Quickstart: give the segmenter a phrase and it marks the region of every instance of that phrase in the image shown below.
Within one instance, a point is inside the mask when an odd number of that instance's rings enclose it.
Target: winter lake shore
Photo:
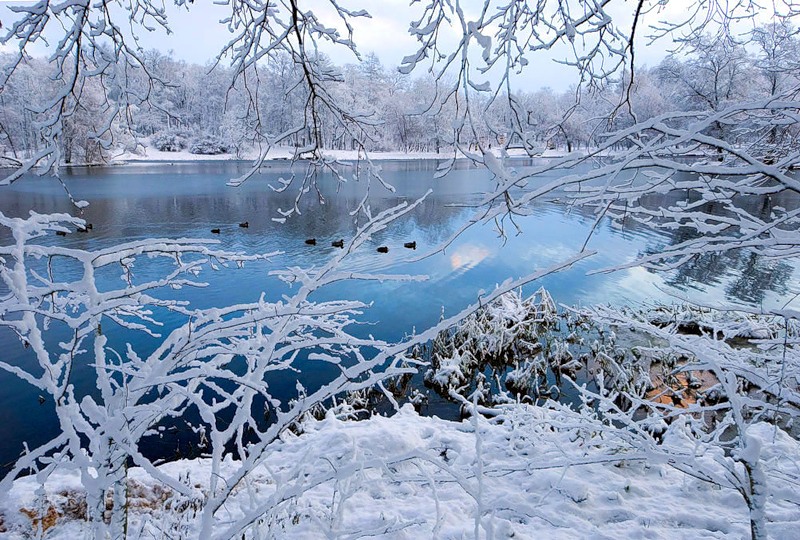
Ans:
[[[258,152],[251,150],[236,154],[231,153],[211,154],[193,154],[189,150],[173,151],[162,151],[146,146],[142,153],[123,152],[110,156],[107,161],[99,163],[84,163],[62,164],[61,168],[105,166],[123,166],[127,164],[159,164],[201,162],[255,162],[259,157]],[[372,162],[392,161],[447,160],[454,159],[453,150],[445,152],[372,151],[367,154]],[[585,149],[569,152],[565,149],[545,149],[530,157],[522,148],[507,149],[507,157],[521,159],[556,159],[570,157],[587,157],[591,152]],[[365,152],[356,150],[326,150],[322,154],[327,158],[338,161],[357,161],[365,159]],[[270,149],[264,160],[266,163],[292,160],[295,156],[295,149],[288,147],[278,147]],[[19,160],[0,155],[0,169],[12,169],[22,164]],[[686,157],[703,158],[715,158],[715,156],[699,153],[695,154],[685,154]],[[454,158],[458,161],[469,160],[468,156],[459,151]],[[592,155],[599,157],[612,155],[607,150]],[[499,148],[493,148],[492,153],[499,157]]]
[[[301,423],[301,434],[286,431],[270,445],[219,508],[206,512],[214,478],[235,478],[240,462],[224,458],[216,471],[210,458],[184,459],[125,469],[125,518],[128,538],[194,538],[199,537],[250,538],[255,528],[267,538],[541,538],[743,538],[749,535],[748,506],[727,475],[742,474],[741,462],[760,462],[767,479],[763,510],[771,538],[791,538],[800,518],[796,455],[800,455],[799,442],[771,424],[753,421],[746,430],[747,453],[698,438],[697,412],[674,411],[675,418],[656,445],[646,446],[628,437],[634,430],[615,429],[554,403],[541,407],[520,403],[505,403],[484,416],[456,422],[419,414],[407,406],[390,418],[377,416],[361,422],[346,421],[352,410]],[[35,474],[16,480],[0,508],[0,537],[15,539],[41,537],[59,539],[90,537],[93,528],[87,520],[87,488],[96,485],[95,470],[72,462],[64,462],[54,474]],[[175,176],[173,163],[233,161],[230,156],[200,156],[165,152],[130,161],[144,168],[130,168],[131,177],[164,165],[166,179]],[[452,159],[452,155],[379,153],[373,160]],[[256,231],[255,221],[245,229],[236,226],[237,220],[227,219],[235,233]],[[357,152],[330,156],[340,160],[358,159]],[[796,381],[792,370],[784,377],[773,369],[767,375]],[[708,473],[729,482],[701,480],[697,477]],[[694,465],[696,469],[676,467],[675,458]],[[112,514],[113,500],[105,499],[106,518]],[[272,155],[276,165],[291,155]],[[455,374],[455,361],[443,366]],[[168,437],[166,432],[153,432],[153,438]],[[213,183],[224,188],[220,175]],[[718,327],[712,324],[710,335],[716,335]],[[118,192],[107,198],[119,202]],[[193,215],[201,212],[191,204]]]

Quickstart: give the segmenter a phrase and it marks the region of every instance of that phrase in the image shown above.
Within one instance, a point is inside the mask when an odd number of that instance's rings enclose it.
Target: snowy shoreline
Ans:
[[[143,155],[127,153],[114,157],[110,160],[110,164],[147,163],[183,162],[203,162],[208,161],[231,162],[237,161],[252,162],[258,159],[258,153],[249,152],[238,156],[234,154],[223,154],[209,155],[193,154],[186,150],[175,152],[169,152],[161,151],[148,147]],[[430,152],[375,151],[368,154],[371,161],[405,161],[428,160],[444,160],[453,159],[453,151],[438,153]],[[322,155],[336,160],[349,161],[365,160],[365,153],[357,150],[324,150]],[[291,160],[295,155],[294,149],[285,147],[271,149],[264,161],[284,161]],[[548,150],[535,157],[548,158],[557,158],[567,156],[566,152],[555,150]],[[510,150],[509,156],[515,158],[524,158],[529,157],[523,150]],[[467,157],[460,153],[456,156],[456,160],[467,160]]]
[[[211,155],[193,154],[186,150],[175,152],[168,152],[147,148],[144,155],[129,153],[125,153],[112,156],[107,162],[60,164],[59,168],[81,168],[114,166],[181,163],[200,163],[204,162],[223,163],[234,163],[238,162],[252,164],[260,157],[255,153],[247,153],[238,156],[228,153]],[[386,161],[404,161],[449,160],[453,159],[453,152],[444,153],[422,152],[370,152],[369,157],[373,162]],[[338,161],[356,161],[365,159],[364,152],[337,150],[324,150],[324,156]],[[282,162],[290,162],[294,156],[293,150],[288,148],[271,149],[263,163]],[[566,153],[553,150],[544,153],[536,158],[558,158],[566,156]],[[510,152],[509,156],[513,158],[529,158],[524,152]],[[0,162],[0,169],[14,169],[18,166],[11,163],[7,164]],[[460,152],[455,159],[460,161],[469,159]],[[298,158],[300,162],[306,158]]]
[[[144,154],[136,154],[128,152],[111,156],[107,162],[60,164],[59,168],[80,168],[154,164],[158,165],[184,163],[234,163],[238,162],[251,164],[259,159],[258,153],[250,151],[239,155],[227,153],[210,155],[202,154],[194,154],[186,150],[176,152],[160,151],[147,146]],[[429,152],[373,151],[368,154],[370,160],[374,162],[389,161],[408,161],[443,160],[470,161],[469,157],[460,152],[454,156],[453,151],[436,153]],[[586,157],[592,152],[582,150],[569,152],[563,149],[547,149],[533,156],[528,155],[523,149],[516,148],[507,150],[507,157],[514,159],[556,159],[579,156]],[[366,159],[365,153],[357,150],[323,150],[324,158],[346,162],[357,161]],[[264,163],[279,162],[288,162],[295,158],[295,149],[286,147],[272,148],[264,159]],[[10,163],[0,163],[0,169],[15,169],[18,165]],[[703,154],[686,154],[686,156],[700,159],[714,157]],[[594,153],[594,157],[610,157],[608,152]],[[495,148],[491,151],[495,156],[499,156],[499,149]],[[303,161],[307,158],[298,158],[298,161]]]
[[[303,435],[286,434],[272,445],[270,456],[252,472],[250,481],[226,501],[212,527],[216,536],[237,538],[253,524],[282,538],[329,538],[347,533],[399,539],[471,537],[475,530],[492,531],[499,538],[729,538],[748,536],[747,508],[736,490],[717,488],[665,464],[648,463],[627,449],[610,461],[596,437],[569,426],[569,414],[549,408],[517,405],[506,407],[504,423],[480,418],[457,423],[419,415],[408,405],[392,418],[379,417],[357,422],[339,420],[330,414],[323,420],[306,422]],[[128,529],[130,537],[146,537],[159,531],[169,537],[198,537],[211,468],[210,459],[172,461],[158,467],[167,477],[187,479],[190,494],[181,494],[138,467],[128,469]],[[0,522],[8,539],[25,539],[43,523],[49,539],[60,540],[83,537],[91,532],[85,518],[85,497],[78,472],[63,471],[49,477],[42,490],[35,475],[17,480],[0,512]],[[800,449],[799,443],[766,423],[753,429],[775,474],[788,466]],[[798,517],[796,509],[776,485],[769,495],[770,533],[775,538],[790,538]],[[683,446],[689,443],[678,436],[666,443]],[[236,468],[236,461],[226,460],[222,469]]]

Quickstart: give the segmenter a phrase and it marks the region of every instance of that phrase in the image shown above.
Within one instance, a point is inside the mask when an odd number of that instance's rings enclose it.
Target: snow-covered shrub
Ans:
[[[206,134],[192,141],[192,142],[189,148],[192,154],[203,155],[215,155],[227,153],[229,149],[228,145],[220,138],[215,136]]]
[[[479,378],[488,376],[491,382],[487,382],[485,391],[495,404],[507,401],[501,380],[505,380],[505,387],[515,393],[540,395],[540,383],[546,382],[548,371],[545,359],[540,353],[551,347],[550,334],[558,331],[559,316],[554,300],[543,287],[529,297],[524,297],[521,290],[509,291],[465,317],[453,328],[440,332],[432,342],[430,358],[431,365],[425,376],[425,383],[447,398],[453,392],[466,396],[477,388]],[[561,363],[569,364],[569,369],[577,369],[577,364],[563,359],[572,357],[566,347],[557,351],[555,358],[562,360],[553,370],[561,369]]]
[[[532,387],[543,377],[546,375],[547,365],[542,355],[537,355],[530,359],[525,359],[516,367],[507,373],[505,379],[505,385],[508,390],[517,395],[524,395],[531,391]]]
[[[428,370],[425,375],[425,381],[443,393],[447,393],[448,389],[452,388],[456,389],[462,386],[466,381],[465,372],[469,374],[470,368],[469,364],[473,363],[474,359],[468,350],[463,354],[456,350],[450,355],[442,356],[436,355],[433,363],[435,367]]]
[[[166,130],[153,135],[150,140],[150,145],[157,150],[167,152],[179,152],[187,148],[188,144],[185,134],[176,131]]]
[[[648,311],[648,319],[652,324],[662,327],[671,327],[683,333],[704,333],[730,339],[740,338],[747,339],[769,339],[772,335],[772,321],[762,315],[747,313],[740,311],[722,311],[685,304],[660,306]]]
[[[543,348],[538,338],[540,333],[554,326],[559,321],[554,302],[547,291],[541,287],[532,297],[524,298],[520,290],[501,295],[497,300],[486,305],[464,319],[453,331],[440,334],[434,344],[434,354],[456,349],[469,352],[481,362],[488,361],[502,365],[508,363],[521,354],[534,354]]]

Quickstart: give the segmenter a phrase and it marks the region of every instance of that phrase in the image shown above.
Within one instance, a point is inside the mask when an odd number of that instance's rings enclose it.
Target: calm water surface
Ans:
[[[223,249],[253,253],[282,252],[265,262],[248,263],[242,268],[201,274],[210,287],[177,291],[176,297],[191,301],[197,308],[255,301],[262,293],[270,300],[291,292],[268,271],[293,266],[320,266],[337,252],[330,241],[352,236],[356,226],[350,211],[364,195],[364,182],[349,182],[341,187],[328,176],[319,177],[324,205],[310,195],[300,214],[281,224],[272,219],[291,206],[297,191],[278,193],[269,187],[291,174],[288,163],[274,163],[239,188],[227,187],[225,181],[246,171],[248,163],[133,164],[127,166],[69,170],[62,176],[76,198],[90,201],[82,217],[95,225],[91,233],[46,237],[43,242],[92,250],[132,240],[156,237],[215,238]],[[480,290],[489,290],[508,277],[518,277],[559,262],[580,250],[596,219],[552,202],[537,203],[531,216],[517,219],[523,233],[516,236],[511,227],[504,243],[492,226],[474,226],[444,251],[418,261],[419,256],[448,239],[474,211],[463,206],[477,201],[490,186],[488,173],[464,164],[443,179],[432,179],[437,163],[433,161],[383,163],[383,176],[398,189],[394,194],[374,184],[370,190],[373,213],[403,201],[414,201],[432,187],[433,192],[416,210],[377,236],[347,259],[346,268],[362,271],[428,275],[426,282],[341,283],[318,293],[316,299],[348,298],[375,302],[364,315],[363,333],[393,340],[437,322],[442,313],[451,314],[475,301]],[[530,285],[530,292],[544,285],[561,304],[670,302],[672,292],[710,303],[726,301],[769,307],[781,305],[799,289],[797,267],[785,262],[767,261],[743,252],[709,256],[666,276],[637,269],[587,276],[587,272],[628,261],[640,254],[686,239],[678,231],[670,235],[641,227],[624,229],[602,222],[592,235],[588,247],[599,252],[593,258]],[[24,440],[33,448],[54,435],[55,421],[48,406],[39,406],[36,390],[12,376],[0,371],[0,467],[18,457]],[[75,213],[59,181],[32,176],[0,190],[0,211],[9,216],[26,216],[29,211]],[[29,363],[28,352],[11,334],[0,330],[0,356],[11,365]],[[121,351],[126,341],[143,350],[156,346],[153,339],[109,329],[109,344]],[[91,370],[85,366],[74,374],[76,388],[91,392]],[[136,274],[143,279],[160,268],[139,264]],[[167,327],[185,322],[177,315],[167,316]],[[417,241],[417,251],[402,248],[406,241]],[[374,251],[381,244],[390,247],[386,255]],[[0,231],[3,245],[9,242],[8,231]],[[305,245],[305,238],[317,238],[317,246]],[[249,229],[237,227],[241,221],[249,221]],[[211,235],[211,228],[221,228],[221,235]]]

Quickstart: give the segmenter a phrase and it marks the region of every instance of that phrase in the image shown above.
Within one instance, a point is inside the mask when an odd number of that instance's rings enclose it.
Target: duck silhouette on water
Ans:
[[[387,246],[379,246],[376,251],[380,253],[388,253],[389,249]]]
[[[305,240],[305,244],[310,245],[316,245],[316,239],[314,238],[310,238]]]
[[[250,222],[247,221],[239,223],[239,227],[242,228],[249,228],[249,223]]]
[[[404,245],[405,248],[416,250],[416,241],[411,241],[413,242],[405,242]]]
[[[339,239],[341,240],[333,241],[331,244],[332,247],[341,248],[345,247],[344,246],[344,241],[343,239]]]

